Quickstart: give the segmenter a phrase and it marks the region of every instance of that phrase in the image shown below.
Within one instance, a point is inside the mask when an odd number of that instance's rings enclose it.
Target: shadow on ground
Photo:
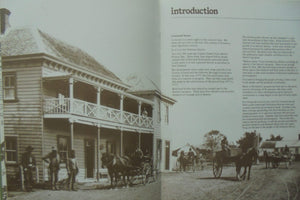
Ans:
[[[220,179],[220,180],[231,181],[235,182],[239,181],[235,178],[237,177],[222,177],[218,178],[212,177],[200,177],[202,178],[198,178],[196,179],[205,180],[211,180],[209,179],[213,180]]]

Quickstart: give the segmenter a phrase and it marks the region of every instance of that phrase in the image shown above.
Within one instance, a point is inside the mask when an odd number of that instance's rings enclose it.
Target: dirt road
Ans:
[[[235,167],[226,167],[223,171],[221,178],[216,180],[212,175],[212,170],[207,169],[196,173],[182,173],[174,176],[173,174],[166,174],[162,180],[162,196],[164,200],[183,200],[181,199],[190,200],[300,200],[300,163],[295,163],[288,169],[282,166],[277,169],[265,169],[263,164],[254,166],[251,172],[251,177],[249,181],[236,181],[235,176]]]
[[[220,179],[213,178],[212,171],[209,166],[203,170],[195,172],[179,172],[163,174],[161,177],[161,182],[157,182],[151,183],[145,186],[141,185],[137,185],[129,188],[121,188],[110,190],[105,189],[79,190],[77,192],[61,191],[39,190],[29,193],[19,192],[10,194],[9,200],[60,200],[58,199],[70,200],[84,199],[95,200],[157,200],[161,199],[166,200],[251,200],[300,200],[300,163],[294,163],[288,170],[283,167],[276,169],[265,169],[263,164],[254,166],[252,170],[251,179],[244,181],[236,181],[235,176],[235,171],[234,167],[228,167],[224,168]]]

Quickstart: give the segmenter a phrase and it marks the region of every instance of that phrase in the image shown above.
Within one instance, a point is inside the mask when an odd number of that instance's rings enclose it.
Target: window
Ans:
[[[17,163],[17,137],[11,137],[7,136],[6,138],[5,136],[6,146],[6,161],[9,163]]]
[[[4,100],[16,100],[16,74],[14,73],[5,73],[3,77],[3,90]]]
[[[162,147],[162,140],[161,139],[157,139],[157,159],[160,163],[161,159]]]
[[[115,154],[116,152],[116,147],[115,143],[111,141],[107,141],[106,145],[107,149],[106,147],[106,152],[109,153]]]
[[[57,138],[58,143],[57,145],[59,154],[62,162],[65,162],[68,157],[69,154],[68,154],[70,150],[70,138],[66,136],[58,136],[58,140]]]
[[[161,122],[161,104],[160,106],[161,102],[159,100],[158,107],[158,122]]]
[[[168,125],[169,121],[169,108],[167,104],[166,107],[165,117],[165,121]]]

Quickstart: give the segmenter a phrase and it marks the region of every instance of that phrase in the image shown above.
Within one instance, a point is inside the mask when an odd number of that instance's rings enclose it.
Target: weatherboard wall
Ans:
[[[17,136],[17,163],[13,164],[7,164],[7,174],[13,176],[15,175],[18,170],[22,155],[25,151],[26,147],[30,145],[34,148],[33,153],[36,159],[37,165],[40,169],[42,166],[41,158],[42,154],[42,123],[43,125],[42,109],[41,76],[41,68],[42,64],[41,62],[13,61],[7,62],[4,56],[3,61],[3,73],[16,73],[16,95],[17,99],[13,101],[4,101],[4,128],[5,136]],[[42,171],[38,172],[42,175]]]

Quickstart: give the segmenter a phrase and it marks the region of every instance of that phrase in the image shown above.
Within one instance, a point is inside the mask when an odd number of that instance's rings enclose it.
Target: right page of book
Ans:
[[[234,184],[234,180],[247,179],[243,174],[236,174],[235,161],[228,159],[236,155],[245,155],[254,147],[258,154],[256,170],[263,175],[271,171],[262,171],[265,151],[275,158],[275,152],[281,160],[279,155],[289,148],[290,155],[299,157],[300,145],[300,77],[299,73],[300,65],[300,1],[277,1],[211,0],[160,0],[161,35],[161,82],[162,90],[177,101],[170,119],[174,149],[187,144],[193,146],[200,151],[211,170],[205,174],[201,173],[184,177],[182,181],[193,176],[199,179],[192,184],[190,194],[197,193],[199,199],[248,199],[244,196],[249,190],[245,187],[235,195],[233,189],[223,193],[221,189],[215,191],[209,187],[206,193],[198,190],[197,183],[201,186],[204,191],[207,186],[201,185],[204,179],[207,185],[212,184],[218,188],[218,184]],[[184,198],[185,190],[181,187],[172,184],[163,186],[164,199],[177,199]],[[217,160],[223,168],[223,173],[212,166],[218,152],[225,152],[223,156],[224,160]],[[279,190],[278,198],[292,197],[291,188],[283,191]],[[257,199],[277,199],[267,193]],[[224,163],[232,166],[227,175]],[[227,182],[221,177],[233,177],[231,182]],[[252,185],[263,183],[259,177]],[[263,146],[263,142],[271,141],[271,146]],[[211,182],[210,178],[222,178],[217,182]],[[177,189],[172,198],[171,187]],[[250,199],[256,199],[254,192]],[[282,186],[290,183],[282,181]],[[294,189],[300,187],[293,185]]]

